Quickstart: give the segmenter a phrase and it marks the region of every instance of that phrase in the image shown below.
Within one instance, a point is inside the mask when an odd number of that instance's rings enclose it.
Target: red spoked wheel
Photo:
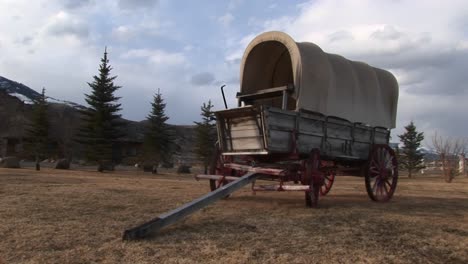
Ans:
[[[323,184],[324,180],[323,174],[320,170],[320,151],[315,149],[311,151],[308,159],[305,162],[303,182],[308,182],[310,189],[305,192],[305,198],[307,206],[312,208],[317,207],[318,203],[320,188]]]
[[[229,176],[233,174],[234,170],[227,168],[224,167],[224,164],[230,162],[230,157],[222,155],[221,151],[217,148],[214,154],[214,156],[211,164],[209,173],[212,175],[218,175]],[[213,180],[209,179],[210,185],[210,190],[213,191],[224,185],[228,184],[228,181],[224,180]]]
[[[329,170],[323,175],[324,177],[324,183],[320,188],[320,194],[323,196],[327,195],[330,191],[333,185],[336,174],[333,170]]]
[[[368,167],[366,171],[365,178],[366,189],[369,196],[373,201],[382,202],[386,202],[391,199],[396,189],[398,178],[398,169],[396,156],[394,151],[387,145],[374,145],[370,154],[368,163]]]

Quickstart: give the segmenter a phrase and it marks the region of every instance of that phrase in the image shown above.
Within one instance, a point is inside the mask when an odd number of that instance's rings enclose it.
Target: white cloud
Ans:
[[[80,38],[84,38],[88,36],[89,32],[87,24],[83,20],[68,13],[64,11],[61,11],[51,17],[46,25],[43,30],[49,34],[57,36],[74,36]]]
[[[225,27],[226,27],[230,26],[232,22],[233,22],[235,18],[234,17],[231,13],[226,13],[226,14],[218,18],[218,21]]]
[[[160,1],[156,0],[119,0],[119,7],[121,7],[123,9],[130,9],[128,10],[137,9],[145,9],[154,7]]]
[[[213,74],[209,72],[204,72],[193,75],[191,78],[191,83],[194,85],[198,86],[211,85],[215,80],[215,78]]]
[[[184,46],[183,50],[186,52],[188,52],[192,51],[195,47],[194,46],[189,44],[189,45]]]
[[[227,50],[225,60],[229,62],[237,62],[241,60],[245,49],[249,43],[255,36],[255,34],[250,34],[241,38],[238,42],[233,45],[229,45],[233,47]]]
[[[230,0],[228,4],[228,10],[233,10],[239,7],[244,1],[245,0]]]
[[[460,40],[456,46],[456,49],[462,51],[464,51],[468,50],[468,40]]]
[[[113,29],[112,32],[113,37],[114,37],[122,41],[126,41],[130,40],[138,34],[132,26],[126,26],[122,25],[124,26],[119,26]]]
[[[140,58],[146,58],[149,62],[160,65],[163,67],[167,65],[181,65],[186,63],[187,61],[185,57],[182,53],[175,53],[167,52],[162,50],[140,49],[132,49],[120,56],[125,59]]]
[[[74,9],[83,7],[89,4],[90,0],[62,0],[64,7],[71,9]]]

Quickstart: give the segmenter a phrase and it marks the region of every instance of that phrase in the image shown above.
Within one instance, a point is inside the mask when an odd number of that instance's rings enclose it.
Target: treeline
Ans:
[[[87,83],[91,90],[90,93],[85,94],[86,108],[79,111],[81,115],[81,125],[72,140],[82,148],[87,161],[96,164],[99,171],[112,170],[117,161],[113,151],[118,141],[126,136],[124,125],[120,112],[122,108],[119,102],[121,98],[114,95],[120,87],[114,83],[117,77],[111,74],[112,68],[109,63],[108,54],[105,50],[98,69],[98,74],[94,76],[92,82]],[[165,112],[166,104],[159,89],[154,95],[151,104],[151,111],[147,116],[142,149],[138,157],[142,166],[151,166],[154,173],[157,169],[161,164],[169,164],[175,151],[174,133],[167,122],[169,118]],[[27,140],[25,146],[27,152],[34,156],[36,163],[36,169],[40,170],[40,161],[49,157],[53,151],[50,143],[49,130],[49,123],[47,111],[48,105],[44,88],[41,95],[33,101],[33,116],[30,128],[27,132]],[[216,139],[215,122],[212,103],[209,101],[201,106],[202,122],[196,122],[196,139],[194,151],[206,170],[211,161],[214,151]],[[71,157],[65,157],[70,162]]]

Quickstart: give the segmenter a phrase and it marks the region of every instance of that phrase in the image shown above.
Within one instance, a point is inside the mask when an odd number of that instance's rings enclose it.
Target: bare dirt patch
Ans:
[[[38,172],[27,169],[0,169],[0,263],[76,263],[91,262],[114,263],[329,263],[468,263],[468,178],[457,178],[449,185],[443,179],[430,177],[410,179],[401,178],[394,199],[385,205],[371,202],[367,196],[362,178],[338,177],[330,194],[321,200],[319,209],[306,208],[302,193],[259,193],[255,196],[246,188],[146,240],[135,242],[121,242],[121,236],[124,229],[132,227],[204,194],[208,191],[208,182],[195,182],[191,177],[174,174],[153,175],[133,172],[99,173],[87,171],[62,171],[47,169]]]

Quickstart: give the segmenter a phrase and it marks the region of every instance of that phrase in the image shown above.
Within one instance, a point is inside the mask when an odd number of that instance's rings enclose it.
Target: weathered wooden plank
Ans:
[[[323,135],[324,129],[324,121],[320,120],[305,118],[301,116],[300,116],[298,120],[298,131],[304,133],[314,133]]]
[[[234,125],[230,127],[230,131],[240,131],[238,130],[242,131],[243,130],[254,129],[258,130],[259,129],[257,124],[243,124],[239,125]]]
[[[323,136],[319,135],[311,135],[300,133],[298,135],[298,139],[297,144],[299,152],[303,154],[309,154],[312,149],[321,149],[322,145]]]
[[[291,151],[292,143],[292,137],[291,133],[287,131],[271,130],[269,131],[268,144],[268,149],[271,150],[282,152],[286,153]]]
[[[387,144],[388,142],[389,133],[390,133],[388,129],[376,127],[374,130],[374,144]]]
[[[371,143],[372,141],[372,137],[373,131],[372,127],[367,126],[359,124],[355,124],[354,127],[353,133],[354,139],[354,141]]]
[[[289,115],[281,113],[276,113],[270,112],[268,115],[267,124],[269,127],[272,126],[276,126],[285,128],[290,129],[292,130],[296,128],[296,116],[294,115]]]
[[[262,145],[263,139],[260,137],[249,137],[245,138],[233,138],[232,141],[232,150],[236,151],[237,150],[246,150],[263,149],[263,143]]]
[[[257,176],[257,173],[253,172],[240,177],[239,179],[221,187],[210,193],[184,205],[178,208],[161,215],[143,224],[131,229],[125,230],[123,236],[123,240],[131,240],[140,239],[145,237],[152,233],[154,233],[163,228],[174,223],[183,218],[215,202],[225,197],[230,194],[255,180]]]
[[[235,126],[250,125],[255,125],[258,119],[258,117],[256,116],[246,116],[248,117],[237,118],[233,118],[229,119],[229,122],[231,126]]]
[[[271,97],[277,95],[277,96],[281,95],[283,91],[287,91],[289,92],[294,90],[294,86],[289,85],[291,86],[284,86],[271,88],[258,90],[257,92],[248,94],[239,94],[238,93],[237,98],[241,100],[249,100],[265,98]]]
[[[352,140],[352,127],[347,126],[339,124],[329,123],[327,123],[326,129],[327,137],[331,137],[349,140]]]
[[[230,127],[231,131],[240,130],[251,129],[255,129],[259,130],[259,127],[261,123],[260,120],[251,119],[249,120],[245,120],[242,122],[234,123],[230,123]]]
[[[260,136],[260,132],[258,128],[256,128],[254,129],[236,130],[232,130],[231,133],[231,138],[236,138],[253,137],[258,137]]]

